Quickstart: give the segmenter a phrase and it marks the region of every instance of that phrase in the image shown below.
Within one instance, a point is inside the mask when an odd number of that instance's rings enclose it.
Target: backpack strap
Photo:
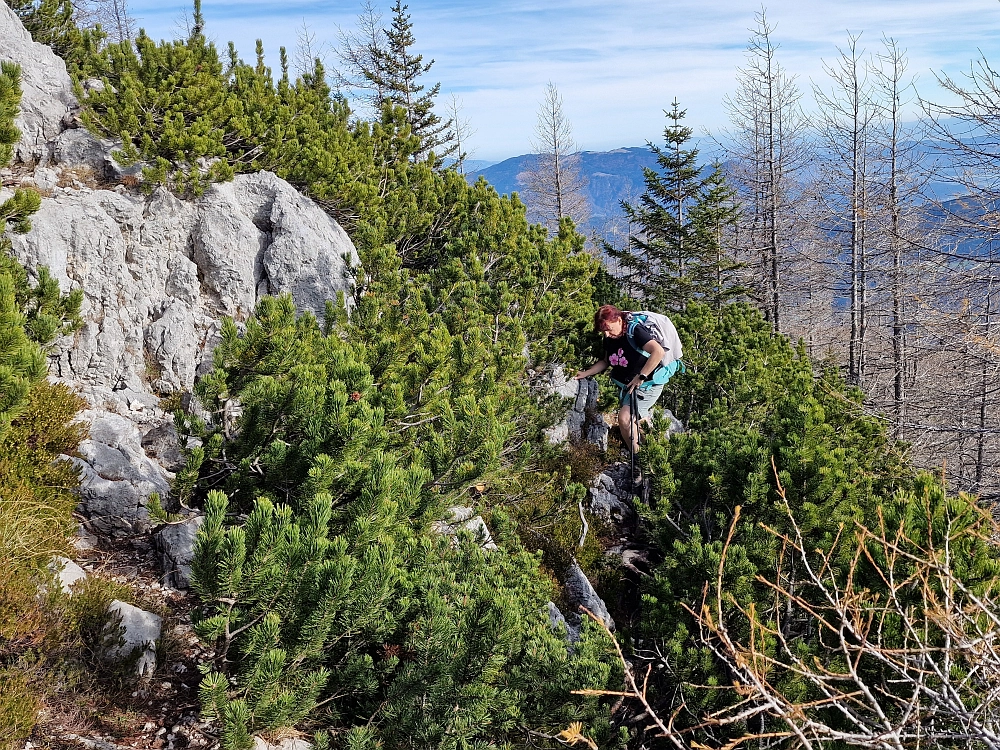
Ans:
[[[635,328],[646,320],[646,316],[633,312],[626,312],[625,315],[627,323],[625,331],[628,342],[633,349],[637,351],[646,358],[651,355],[640,347],[635,344],[634,335]]]

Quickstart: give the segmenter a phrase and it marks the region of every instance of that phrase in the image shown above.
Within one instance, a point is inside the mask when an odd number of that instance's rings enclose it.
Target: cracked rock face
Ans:
[[[456,539],[461,529],[470,532],[484,550],[498,550],[497,545],[493,540],[484,520],[472,508],[464,506],[454,506],[449,509],[450,517],[448,521],[436,521],[431,526],[437,533],[451,537]]]
[[[102,190],[62,191],[52,198],[44,200],[28,234],[12,237],[17,258],[31,270],[45,264],[65,289],[83,288],[85,327],[59,348],[54,369],[58,377],[114,389],[149,390],[162,394],[191,388],[201,365],[210,363],[210,352],[218,340],[220,317],[227,315],[245,321],[262,295],[291,292],[300,310],[323,314],[325,301],[349,292],[348,268],[359,263],[357,252],[345,232],[325,212],[277,176],[263,171],[212,187],[197,201],[183,201],[161,188],[147,198]]]
[[[15,161],[47,163],[51,154],[53,142],[64,128],[64,118],[78,106],[64,62],[45,45],[34,42],[16,15],[5,2],[0,4],[0,61],[20,64],[22,97],[20,111],[14,122],[23,135],[15,147]]]
[[[192,571],[191,567],[194,555],[196,535],[204,520],[204,516],[194,516],[179,522],[169,523],[157,532],[155,542],[160,555],[160,564],[164,571],[166,582],[175,588],[184,589],[189,588]]]
[[[82,329],[56,343],[50,354],[50,375],[80,393],[92,407],[79,416],[90,423],[90,435],[72,459],[81,471],[80,507],[94,530],[117,537],[149,531],[149,493],[168,497],[170,481],[183,460],[159,398],[174,392],[190,393],[196,378],[211,367],[211,352],[219,341],[223,315],[244,322],[262,296],[291,292],[299,309],[323,315],[326,300],[351,292],[350,267],[360,264],[358,254],[344,230],[316,204],[270,172],[241,175],[230,182],[211,186],[198,200],[184,200],[161,188],[146,197],[117,184],[113,189],[90,189],[87,179],[118,181],[124,175],[135,175],[140,166],[122,168],[114,161],[114,142],[97,139],[79,126],[79,106],[64,64],[47,46],[35,43],[8,5],[0,3],[0,59],[21,65],[22,102],[15,122],[23,134],[15,150],[15,165],[4,174],[45,193],[29,234],[11,236],[16,257],[36,279],[38,266],[47,266],[64,291],[83,290]],[[186,551],[169,555],[181,581],[185,575]],[[99,81],[86,81],[84,91],[104,85]],[[12,194],[0,186],[0,203]]]
[[[637,517],[632,503],[631,470],[627,463],[617,463],[609,466],[601,474],[597,476],[588,490],[587,499],[590,511],[600,518],[607,524],[626,526],[633,524]]]
[[[165,498],[169,493],[168,481],[171,477],[159,464],[146,456],[141,444],[141,434],[137,426],[127,418],[111,412],[89,410],[80,414],[81,418],[90,421],[90,437],[80,444],[77,457],[71,459],[81,470],[80,507],[94,528],[107,535],[113,537],[145,532],[151,527],[147,504],[149,495],[154,492]]]
[[[594,444],[602,450],[607,450],[609,429],[598,409],[599,387],[597,381],[592,378],[577,381],[569,378],[559,365],[552,374],[551,381],[544,390],[547,395],[556,395],[574,399],[564,419],[558,424],[547,429],[545,433],[550,444],[557,444],[565,442],[578,443],[585,441]]]

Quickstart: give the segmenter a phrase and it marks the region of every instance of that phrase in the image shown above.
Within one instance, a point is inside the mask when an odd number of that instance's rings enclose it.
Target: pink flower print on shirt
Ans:
[[[624,356],[624,350],[620,348],[616,354],[612,354],[609,359],[611,365],[615,366],[628,367],[628,360]]]

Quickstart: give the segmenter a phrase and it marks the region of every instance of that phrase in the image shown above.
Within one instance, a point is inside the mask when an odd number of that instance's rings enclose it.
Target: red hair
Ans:
[[[623,315],[621,311],[613,305],[608,304],[600,307],[595,314],[594,319],[594,325],[597,332],[603,331],[608,323],[622,319]]]

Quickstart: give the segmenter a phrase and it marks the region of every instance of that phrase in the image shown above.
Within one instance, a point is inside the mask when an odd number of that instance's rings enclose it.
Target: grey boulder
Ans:
[[[150,677],[156,669],[156,648],[162,632],[162,617],[116,599],[109,606],[107,623],[104,630],[104,641],[106,645],[102,655],[105,660],[118,662],[135,660],[135,671],[139,677]]]
[[[94,528],[111,536],[121,536],[144,532],[150,528],[150,518],[147,506],[149,495],[154,492],[164,498],[169,492],[168,478],[162,468],[143,451],[138,427],[127,418],[110,412],[90,410],[82,413],[80,417],[91,420],[90,436],[79,445],[79,456],[72,459],[81,470],[80,509],[89,519]]]
[[[490,534],[489,530],[481,516],[477,515],[472,508],[464,506],[454,506],[449,509],[450,517],[448,521],[436,521],[432,527],[437,533],[454,538],[463,530],[471,533],[481,547],[487,550],[494,550],[498,549]]]
[[[164,572],[164,579],[167,584],[178,589],[185,589],[190,586],[191,574],[191,564],[194,558],[194,550],[197,533],[204,520],[204,516],[195,516],[179,522],[168,523],[157,532],[154,538],[156,547],[159,552],[161,566]]]
[[[147,456],[155,459],[165,470],[175,473],[184,467],[184,458],[181,452],[180,440],[173,421],[167,421],[162,424],[152,428],[145,433],[141,440],[141,445]]]
[[[53,559],[50,568],[56,576],[56,583],[62,593],[71,593],[73,585],[86,578],[87,574],[82,567],[68,558],[58,556]]]
[[[617,463],[610,466],[596,478],[588,490],[587,501],[590,511],[606,523],[624,526],[633,524],[637,517],[632,502],[633,493],[631,486],[630,466],[625,463]]]
[[[598,407],[599,391],[598,383],[592,378],[576,380],[566,378],[561,367],[557,367],[548,385],[543,391],[551,395],[558,395],[574,400],[563,420],[554,426],[546,430],[545,435],[550,444],[558,444],[564,442],[576,443],[589,442],[604,450],[608,447],[608,427]]]
[[[615,624],[604,601],[598,594],[589,580],[574,558],[567,571],[563,583],[567,598],[576,607],[585,607],[611,631],[615,631]],[[570,618],[574,625],[582,620],[586,615],[573,613]]]

